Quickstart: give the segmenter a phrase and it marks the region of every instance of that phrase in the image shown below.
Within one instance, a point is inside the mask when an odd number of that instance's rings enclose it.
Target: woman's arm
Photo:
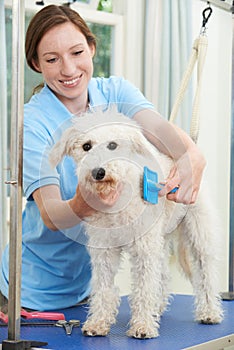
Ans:
[[[49,186],[44,186],[36,190],[33,194],[33,198],[37,205],[44,223],[49,229],[54,230],[59,230],[75,226],[82,220],[82,210],[79,216],[72,209],[70,204],[70,200],[66,201],[62,200],[59,187],[55,185],[47,185]]]
[[[167,199],[186,204],[191,204],[195,202],[198,194],[202,177],[206,162],[201,152],[189,136],[180,128],[164,119],[156,112],[152,110],[143,110],[135,114],[134,119],[140,124],[147,139],[153,144],[162,152],[172,158],[175,162],[174,166],[171,171],[164,187],[160,192],[160,196],[167,195]],[[180,186],[179,190],[173,194],[168,194],[172,189],[178,185]]]
[[[87,217],[92,215],[100,208],[102,211],[111,206],[117,201],[121,190],[121,186],[119,186],[114,190],[110,191],[105,197],[96,197],[86,192],[86,199],[82,196],[79,185],[77,187],[76,192],[73,198],[68,200],[62,200],[59,187],[55,185],[47,185],[49,186],[44,186],[34,191],[33,198],[37,205],[44,223],[48,228],[54,231],[72,227],[78,224]]]

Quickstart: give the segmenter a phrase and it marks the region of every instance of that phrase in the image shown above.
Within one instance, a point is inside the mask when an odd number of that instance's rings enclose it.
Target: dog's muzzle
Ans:
[[[105,176],[105,172],[106,173],[104,168],[94,168],[92,171],[92,177],[96,180],[103,180]]]

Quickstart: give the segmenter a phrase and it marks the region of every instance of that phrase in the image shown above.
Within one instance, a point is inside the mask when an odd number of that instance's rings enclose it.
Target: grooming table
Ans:
[[[179,350],[216,339],[222,337],[228,336],[234,333],[234,301],[223,301],[225,316],[224,321],[219,325],[209,325],[197,324],[193,319],[193,297],[186,295],[175,295],[168,309],[164,314],[161,321],[160,336],[155,339],[138,340],[138,339],[129,338],[125,335],[130,317],[130,312],[128,304],[127,297],[122,298],[120,309],[116,324],[112,326],[110,334],[106,337],[84,337],[81,332],[81,328],[74,328],[71,335],[67,336],[63,328],[52,326],[25,326],[21,327],[21,339],[44,341],[48,342],[48,346],[43,349],[64,350],[129,350]],[[62,310],[58,310],[64,313],[67,320],[72,319],[80,319],[81,323],[85,322],[87,311],[87,304]],[[7,327],[0,327],[0,343],[7,338]]]

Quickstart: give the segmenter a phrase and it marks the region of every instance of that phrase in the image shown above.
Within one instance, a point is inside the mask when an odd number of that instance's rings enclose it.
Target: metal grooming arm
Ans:
[[[10,249],[9,258],[9,291],[8,300],[9,298],[8,313],[9,318],[8,325],[8,339],[2,342],[2,350],[20,350],[29,349],[33,346],[39,346],[46,345],[47,343],[34,341],[20,340],[20,315],[21,305],[20,301],[21,297],[21,272],[22,260],[21,256],[22,252],[22,181],[23,147],[23,117],[24,95],[24,25],[25,20],[24,0],[13,0],[12,3],[12,97],[11,106],[12,110],[11,117],[11,143],[10,180],[6,182],[10,186],[10,241],[9,245]]]
[[[9,314],[8,337],[9,340],[18,340],[20,337],[20,307],[21,272],[22,230],[22,169],[23,119],[24,89],[24,53],[23,49],[24,31],[24,1],[13,0],[12,6],[12,76],[11,127],[11,150],[10,179],[7,183],[11,185],[10,192],[10,227],[9,280],[9,304],[8,309]]]
[[[230,215],[229,238],[229,288],[228,292],[222,293],[222,298],[225,300],[234,300],[234,0],[210,0],[208,1],[204,0],[200,0],[212,5],[214,5],[222,9],[232,13],[233,28],[232,31],[232,91],[231,96],[232,100],[231,117],[231,146],[230,167]]]
[[[231,113],[231,145],[230,168],[230,223],[229,244],[229,289],[227,293],[223,293],[222,297],[225,300],[234,300],[234,7],[232,7],[232,93],[231,98],[232,104]],[[233,3],[234,5],[234,0]]]

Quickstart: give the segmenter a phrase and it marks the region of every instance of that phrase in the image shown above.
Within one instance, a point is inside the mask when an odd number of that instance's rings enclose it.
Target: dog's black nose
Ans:
[[[105,169],[103,168],[94,168],[92,171],[92,175],[95,180],[102,180],[105,176]]]

